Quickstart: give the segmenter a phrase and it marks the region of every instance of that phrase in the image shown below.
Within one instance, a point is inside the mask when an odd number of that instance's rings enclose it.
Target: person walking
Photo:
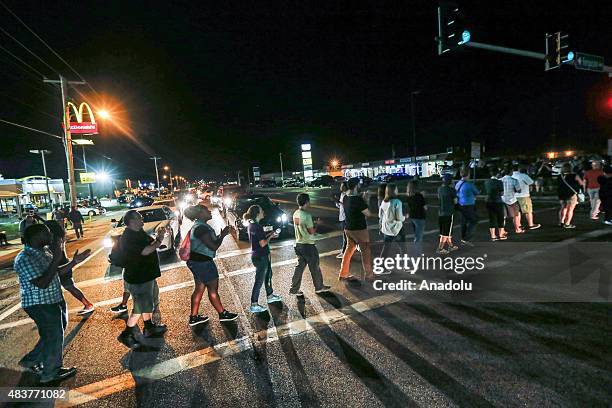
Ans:
[[[187,265],[193,275],[195,284],[191,299],[191,311],[188,324],[194,326],[205,323],[209,320],[208,316],[199,315],[199,308],[204,291],[208,288],[208,297],[211,304],[218,313],[220,322],[237,320],[238,315],[224,309],[218,292],[219,280],[218,270],[214,261],[217,249],[221,246],[224,239],[231,231],[231,226],[226,226],[217,237],[213,228],[206,223],[212,219],[212,215],[207,207],[203,205],[195,205],[184,209],[184,215],[194,223],[190,231],[190,253]]]
[[[521,225],[521,220],[520,209],[516,195],[520,188],[518,180],[511,176],[512,171],[508,166],[502,172],[503,176],[501,179],[503,186],[502,200],[505,205],[506,215],[513,220],[514,228],[514,232],[521,235],[524,231]]]
[[[345,220],[346,218],[342,204],[342,202],[346,194],[347,189],[348,189],[346,181],[343,181],[340,186],[340,194],[335,201],[335,205],[339,210],[339,221],[341,225],[342,231],[342,245],[340,253],[335,257],[341,259],[346,249],[347,243],[347,239],[345,231],[344,233],[345,225]]]
[[[21,243],[25,245],[25,231],[29,226],[41,223],[44,223],[44,221],[41,217],[36,214],[32,210],[28,210],[28,211],[24,219],[20,221],[19,228]]]
[[[251,205],[243,216],[244,221],[249,223],[247,228],[249,240],[251,245],[251,259],[256,269],[254,285],[252,290],[250,312],[255,313],[265,312],[268,307],[262,306],[258,303],[261,287],[265,286],[268,304],[282,302],[282,297],[274,292],[272,286],[272,277],[271,258],[269,244],[270,240],[278,236],[276,231],[265,232],[260,222],[265,216],[263,209],[257,205]]]
[[[19,279],[21,304],[26,313],[35,322],[40,338],[35,347],[19,361],[19,365],[41,375],[40,380],[41,384],[47,384],[66,379],[76,374],[77,367],[63,367],[64,334],[67,324],[66,305],[61,288],[59,275],[70,269],[87,258],[91,251],[87,250],[82,253],[75,252],[72,260],[65,263],[66,259],[59,240],[54,240],[49,228],[43,224],[35,224],[27,228],[24,233],[25,247],[15,258],[14,269]]]
[[[490,178],[485,181],[486,202],[486,206],[489,218],[489,228],[491,241],[506,240],[507,236],[505,229],[504,204],[502,200],[502,196],[504,189],[503,183],[499,178],[496,169],[490,169]]]
[[[372,216],[367,204],[361,196],[357,194],[358,179],[352,178],[348,180],[348,191],[343,201],[343,205],[346,217],[346,223],[345,230],[348,240],[347,248],[342,259],[338,280],[343,281],[355,281],[359,279],[349,274],[351,260],[358,244],[361,250],[362,262],[366,280],[373,280],[374,276],[372,270],[371,253],[369,233],[367,227],[366,215]]]
[[[470,169],[467,167],[462,167],[460,171],[461,179],[455,186],[458,199],[458,211],[462,214],[461,223],[461,243],[466,246],[472,246],[473,232],[477,224],[477,218],[475,206],[476,196],[481,193],[470,180]]]
[[[295,268],[289,293],[302,298],[304,295],[300,289],[303,273],[306,267],[309,268],[316,294],[327,292],[330,290],[330,286],[324,285],[321,271],[319,254],[315,243],[314,236],[317,226],[311,215],[308,211],[310,204],[310,198],[308,194],[304,193],[299,193],[296,199],[298,206],[292,217],[294,226],[295,236],[295,244],[294,249],[298,259],[298,263]]]
[[[589,198],[591,207],[590,216],[591,220],[598,220],[599,218],[601,200],[600,199],[600,185],[598,181],[599,177],[604,176],[604,172],[602,170],[602,166],[600,161],[593,161],[590,169],[585,172],[584,178],[585,188]]]
[[[123,276],[125,287],[132,297],[133,301],[133,308],[127,320],[125,329],[118,337],[118,341],[131,349],[139,348],[141,344],[137,338],[137,325],[141,317],[144,321],[144,328],[143,333],[145,337],[152,337],[166,333],[167,326],[153,323],[152,318],[153,311],[159,305],[159,289],[156,280],[161,275],[157,250],[161,245],[167,232],[167,228],[158,228],[155,239],[148,235],[143,228],[144,224],[142,216],[137,210],[128,210],[123,218],[126,227],[120,238],[120,243],[125,261]]]
[[[74,230],[76,234],[77,239],[84,237],[82,224],[84,223],[84,219],[81,213],[78,211],[76,206],[72,206],[70,211],[68,214],[68,218],[72,224]]]
[[[66,214],[62,208],[58,205],[53,212],[52,216],[52,220],[53,220],[57,221],[60,226],[64,229],[65,229],[66,219]]]
[[[459,248],[452,243],[452,231],[454,218],[455,206],[457,202],[457,191],[451,186],[452,180],[452,174],[444,174],[442,177],[442,184],[438,189],[439,208],[438,215],[439,233],[440,231],[439,243],[437,253],[443,255],[444,255]]]
[[[83,304],[83,308],[76,313],[78,315],[86,315],[93,312],[95,310],[95,306],[88,300],[80,289],[76,285],[73,278],[73,272],[72,268],[66,268],[64,272],[59,275],[61,286],[75,298]],[[63,257],[61,264],[68,264],[69,260],[65,251],[65,230],[59,221],[51,220],[44,223],[49,229],[52,235],[53,242],[58,241],[62,251]]]
[[[524,166],[520,167],[516,164],[513,168],[512,177],[518,181],[519,187],[519,191],[515,194],[521,213],[524,214],[527,222],[527,229],[534,230],[540,228],[542,224],[535,224],[533,218],[533,207],[530,195],[530,186],[534,184],[533,179],[527,174],[527,170]]]
[[[608,225],[612,225],[612,166],[607,165],[603,171],[604,175],[598,177],[598,182],[600,186],[599,197],[601,201],[601,207],[604,213],[604,224]]]
[[[409,220],[414,229],[414,243],[420,243],[423,241],[426,219],[426,215],[427,207],[424,196],[419,192],[416,191],[417,187],[416,181],[412,180],[407,185],[407,197],[406,201],[408,209]]]
[[[559,221],[559,226],[568,229],[573,229],[577,227],[571,223],[575,208],[578,202],[578,193],[582,185],[582,179],[577,174],[573,173],[570,163],[566,163],[562,165],[561,174],[558,178],[558,197],[560,202]]]
[[[405,219],[403,212],[403,206],[402,202],[398,197],[398,189],[396,183],[390,183],[386,185],[385,196],[379,207],[379,218],[380,230],[384,238],[384,242],[380,257],[384,259],[398,254],[403,253],[403,244],[398,244],[405,241],[402,232]],[[392,271],[385,269],[375,274],[379,275],[390,274]],[[389,254],[394,243],[397,250],[397,254]]]

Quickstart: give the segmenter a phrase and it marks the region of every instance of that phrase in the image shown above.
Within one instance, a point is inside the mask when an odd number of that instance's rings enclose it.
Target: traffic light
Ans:
[[[546,54],[545,71],[557,68],[566,63],[573,61],[575,55],[573,51],[570,50],[568,38],[568,34],[557,32],[553,34],[546,34]]]
[[[438,43],[438,54],[441,55],[449,51],[455,50],[471,40],[471,34],[465,23],[462,13],[456,3],[441,1],[438,8],[438,36],[436,39]]]

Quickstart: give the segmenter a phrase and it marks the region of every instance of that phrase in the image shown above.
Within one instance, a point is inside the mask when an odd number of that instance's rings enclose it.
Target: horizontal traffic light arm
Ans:
[[[465,47],[477,48],[491,51],[498,52],[515,55],[531,58],[542,60],[546,60],[546,56],[544,53],[540,53],[512,48],[494,45],[470,41],[464,44]]]

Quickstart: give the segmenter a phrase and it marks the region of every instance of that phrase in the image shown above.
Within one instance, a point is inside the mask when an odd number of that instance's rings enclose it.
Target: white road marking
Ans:
[[[21,302],[19,302],[16,304],[8,309],[0,315],[0,321],[4,320],[6,318],[21,308]]]
[[[180,356],[135,371],[122,374],[70,390],[68,399],[55,402],[58,407],[71,407],[94,401],[116,393],[135,388],[136,384],[134,378],[145,379],[152,381],[161,380],[178,373],[196,368],[245,351],[252,349],[257,342],[272,342],[288,336],[294,336],[315,331],[314,326],[323,324],[328,325],[351,318],[351,313],[362,313],[399,302],[404,298],[399,294],[386,294],[355,303],[346,307],[348,313],[335,309],[268,329],[259,337],[252,337],[246,336]]]

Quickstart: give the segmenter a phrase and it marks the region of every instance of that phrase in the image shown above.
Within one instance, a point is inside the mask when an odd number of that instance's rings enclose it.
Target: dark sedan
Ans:
[[[251,205],[258,205],[263,209],[265,216],[260,222],[266,232],[278,229],[281,230],[280,236],[282,237],[288,230],[289,218],[287,214],[266,196],[261,194],[238,194],[227,209],[227,224],[236,227],[239,240],[248,240],[247,227],[248,223],[244,223],[242,217]]]
[[[129,208],[136,208],[145,207],[153,205],[154,201],[154,199],[146,196],[140,196],[131,201],[129,205]]]

